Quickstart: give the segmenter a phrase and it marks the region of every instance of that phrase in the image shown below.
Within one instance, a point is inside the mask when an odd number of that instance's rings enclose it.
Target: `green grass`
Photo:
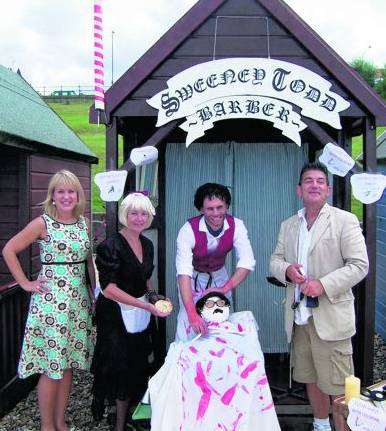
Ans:
[[[88,114],[91,101],[89,102],[74,102],[69,104],[55,103],[50,103],[50,105],[57,113],[61,117],[65,123],[69,125],[96,155],[99,159],[98,165],[92,165],[92,179],[96,173],[105,171],[105,125],[99,125],[89,124],[88,119]],[[105,212],[105,207],[103,202],[99,196],[99,189],[92,180],[92,208],[93,212]],[[352,156],[355,160],[362,152],[363,143],[362,136],[352,138]],[[352,211],[361,221],[363,217],[363,205],[352,196]],[[123,163],[122,150],[122,141],[120,138],[119,143],[119,165]],[[385,127],[379,127],[377,130],[377,137],[385,130]]]
[[[99,159],[98,165],[92,165],[92,210],[94,213],[101,212],[105,212],[105,207],[104,203],[100,198],[99,189],[93,181],[95,174],[105,171],[105,126],[101,125],[89,124],[88,119],[88,114],[91,101],[89,102],[71,102],[70,104],[54,103],[49,104],[68,126],[70,126],[82,140]],[[122,164],[122,141],[120,138],[119,143],[119,164]]]

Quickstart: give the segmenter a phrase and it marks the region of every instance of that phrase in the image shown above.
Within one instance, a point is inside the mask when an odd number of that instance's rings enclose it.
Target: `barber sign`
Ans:
[[[251,118],[262,119],[272,122],[275,128],[280,129],[284,135],[299,145],[301,141],[299,133],[307,127],[301,120],[302,115],[327,124],[337,129],[341,129],[339,113],[350,107],[349,102],[330,90],[331,83],[310,70],[291,63],[265,58],[233,58],[216,60],[196,65],[179,73],[167,81],[167,87],[148,100],[147,103],[159,111],[157,125],[159,127],[171,121],[186,117],[186,121],[180,127],[187,132],[187,145],[204,135],[205,131],[212,127],[216,121],[235,118]]]

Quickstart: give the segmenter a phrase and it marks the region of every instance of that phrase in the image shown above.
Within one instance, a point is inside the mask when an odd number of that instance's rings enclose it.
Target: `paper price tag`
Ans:
[[[351,170],[355,164],[355,161],[350,157],[346,151],[336,145],[332,143],[329,143],[324,147],[322,155],[319,157],[319,161],[324,164],[327,168],[332,174],[344,177]]]
[[[146,147],[141,147],[135,148],[131,151],[130,155],[130,159],[135,166],[140,166],[152,163],[158,159],[158,149],[152,146],[144,146]]]
[[[384,190],[386,186],[386,176],[381,174],[374,174],[363,173],[359,174],[354,174],[350,179],[351,184],[353,193],[356,199],[365,204],[370,204],[375,202],[379,200],[382,196]]]
[[[123,193],[125,185],[127,174],[126,169],[121,171],[111,171],[99,173],[95,175],[94,181],[100,190],[100,195],[101,199],[107,202],[118,201],[121,197]]]

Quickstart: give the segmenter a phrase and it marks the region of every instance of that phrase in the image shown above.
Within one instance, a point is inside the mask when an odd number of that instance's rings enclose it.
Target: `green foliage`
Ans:
[[[56,112],[69,127],[71,127],[80,138],[96,155],[99,159],[98,165],[92,165],[92,210],[94,213],[105,212],[105,207],[104,203],[100,198],[99,189],[93,181],[96,173],[105,171],[105,126],[101,125],[89,124],[88,119],[89,108],[92,102],[74,102],[69,104],[55,103],[49,103],[50,107]],[[119,144],[119,163],[122,163],[122,142],[120,139]]]
[[[386,63],[383,68],[382,70],[381,68],[381,75],[378,81],[377,81],[375,85],[375,89],[379,95],[380,94],[385,100],[386,98]]]
[[[374,88],[375,86],[376,71],[377,69],[375,65],[371,62],[367,61],[362,58],[356,58],[351,62],[351,66],[361,75],[370,86]]]

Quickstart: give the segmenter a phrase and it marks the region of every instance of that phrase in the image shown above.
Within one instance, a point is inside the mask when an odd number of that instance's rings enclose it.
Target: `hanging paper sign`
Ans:
[[[341,129],[339,113],[350,106],[349,102],[330,90],[332,84],[317,74],[303,67],[287,62],[265,58],[227,58],[199,64],[183,71],[166,81],[168,88],[158,93],[146,102],[158,110],[157,128],[171,121],[196,114],[198,107],[203,107],[211,101],[229,97],[248,96],[262,96],[285,101],[299,107],[302,115],[327,124],[337,129]]]
[[[348,405],[349,413],[347,420],[348,425],[352,431],[385,431],[386,427],[386,415],[385,411],[380,408],[373,405],[368,401],[357,398],[350,400]]]
[[[382,196],[384,190],[386,186],[386,176],[379,174],[374,174],[362,173],[360,174],[355,174],[351,176],[350,180],[354,197],[361,202],[365,204],[371,204],[379,200]]]
[[[149,164],[157,160],[158,158],[158,149],[152,146],[144,146],[146,147],[141,147],[135,148],[131,151],[130,155],[130,159],[135,166],[140,166]]]
[[[226,119],[249,118],[266,120],[272,122],[275,128],[280,129],[284,135],[300,146],[301,140],[299,133],[307,127],[301,120],[300,115],[293,111],[291,105],[279,100],[266,97],[256,96],[230,96],[212,100],[196,107],[196,112],[192,115],[187,117],[187,121],[180,126],[183,130],[187,132],[186,145],[187,147],[198,138],[204,135],[205,131],[213,127],[215,122]]]
[[[332,143],[327,143],[324,148],[322,154],[319,158],[319,161],[325,165],[328,169],[330,173],[343,177],[352,169],[356,162],[351,158],[347,152],[340,147]]]
[[[127,173],[126,169],[121,171],[111,171],[99,173],[95,175],[94,181],[100,190],[100,195],[101,199],[107,202],[118,201],[121,197],[124,191],[126,181]]]

